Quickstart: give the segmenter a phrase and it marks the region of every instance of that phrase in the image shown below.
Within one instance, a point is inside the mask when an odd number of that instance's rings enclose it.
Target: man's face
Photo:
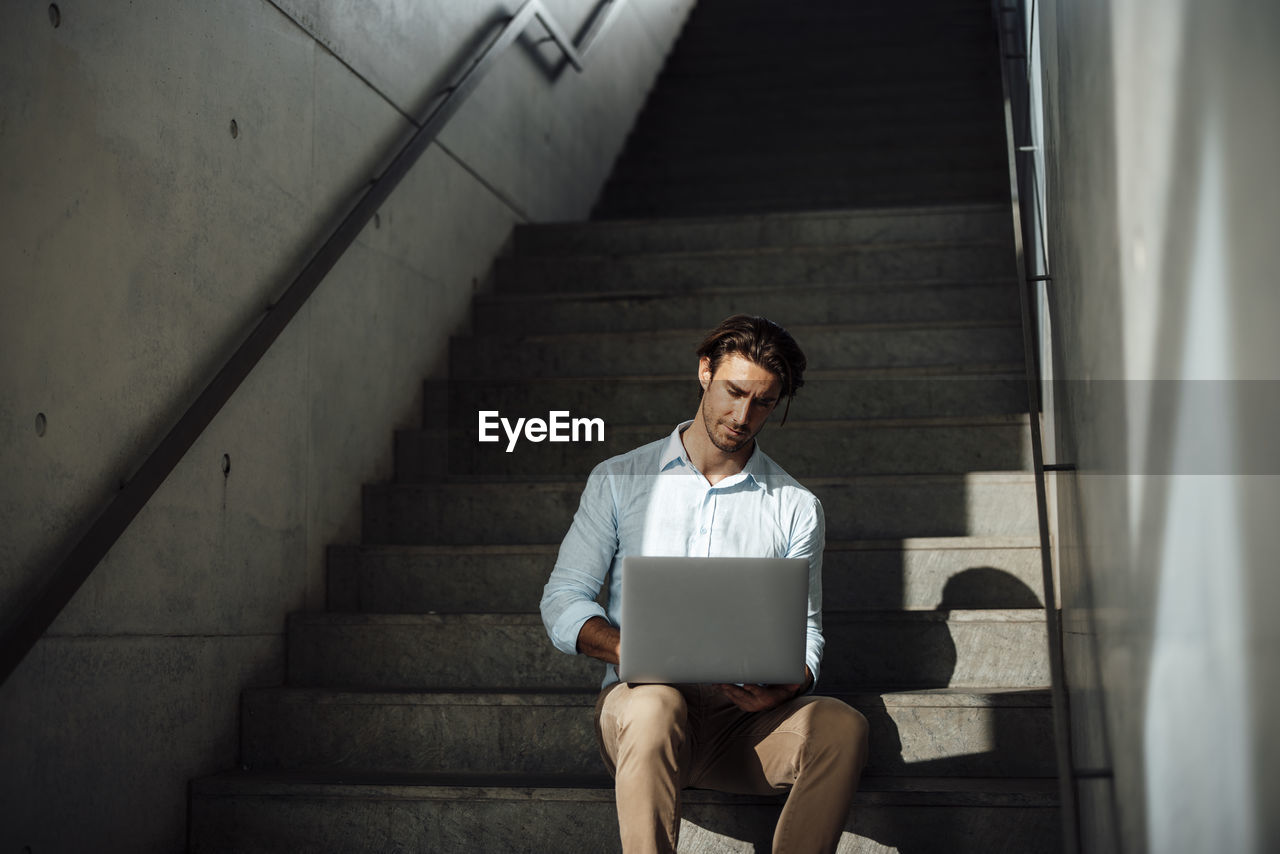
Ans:
[[[699,378],[703,391],[701,410],[704,424],[711,442],[722,452],[734,453],[748,446],[762,428],[778,401],[782,386],[781,380],[776,374],[737,354],[730,354],[721,360],[713,377],[708,357],[700,361]]]

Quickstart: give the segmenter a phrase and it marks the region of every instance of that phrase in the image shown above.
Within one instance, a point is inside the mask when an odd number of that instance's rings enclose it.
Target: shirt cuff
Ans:
[[[577,654],[577,640],[582,627],[592,617],[599,616],[608,619],[606,611],[599,603],[592,601],[582,601],[569,604],[556,620],[552,633],[553,645],[560,651],[570,654]]]
[[[806,691],[802,692],[802,696],[814,693],[819,679],[820,661],[817,657],[811,660],[806,660],[806,664],[814,679]]]

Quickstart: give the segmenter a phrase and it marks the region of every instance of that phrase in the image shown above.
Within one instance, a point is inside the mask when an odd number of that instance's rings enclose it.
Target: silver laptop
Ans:
[[[628,557],[622,562],[621,656],[619,678],[629,682],[699,683],[799,683],[804,681],[808,592],[808,560],[799,558]]]

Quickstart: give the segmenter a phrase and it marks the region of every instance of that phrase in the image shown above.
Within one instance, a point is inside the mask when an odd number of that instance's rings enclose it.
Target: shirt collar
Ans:
[[[693,418],[677,425],[664,445],[659,460],[659,471],[664,472],[683,465],[691,472],[697,471],[689,457],[681,439],[681,433],[693,423]],[[720,481],[712,488],[721,488],[731,486],[748,479],[757,486],[764,486],[760,476],[763,474],[764,456],[757,439],[752,453],[742,471]]]
[[[693,423],[692,419],[678,424],[668,438],[662,450],[659,460],[659,471],[666,471],[680,465],[686,466],[693,471],[693,465],[684,448],[680,435],[684,430]]]

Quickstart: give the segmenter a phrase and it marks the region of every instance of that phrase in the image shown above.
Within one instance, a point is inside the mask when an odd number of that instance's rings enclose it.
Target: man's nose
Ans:
[[[750,408],[750,402],[745,399],[739,399],[734,405],[732,412],[735,422],[739,424],[746,424]]]

